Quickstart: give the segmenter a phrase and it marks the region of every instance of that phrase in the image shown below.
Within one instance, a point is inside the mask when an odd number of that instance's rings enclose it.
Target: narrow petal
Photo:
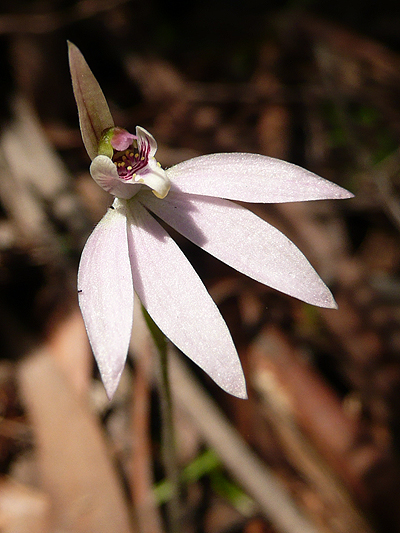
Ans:
[[[145,129],[140,126],[136,126],[136,133],[139,151],[142,155],[147,154],[149,158],[154,156],[157,150],[157,143],[154,137]]]
[[[70,69],[72,80],[74,94],[78,109],[81,132],[84,144],[89,156],[93,160],[97,155],[98,145],[103,131],[114,126],[114,123],[107,102],[101,89],[97,81],[80,51],[73,43],[68,42]]]
[[[111,398],[116,390],[127,355],[132,328],[133,312],[133,287],[127,240],[127,223],[124,209],[116,200],[114,209],[110,209],[96,227],[86,243],[80,261],[78,277],[78,288],[79,302],[89,338],[101,375],[107,394]]]
[[[162,331],[173,343],[206,372],[221,388],[234,395],[242,398],[246,397],[245,381],[238,356],[227,327],[215,304],[212,300],[198,276],[177,245],[165,231],[137,200],[133,199],[130,203],[130,214],[128,228],[128,240],[131,259],[133,281],[137,294],[150,315]]]
[[[138,183],[142,183],[149,187],[153,192],[156,197],[162,199],[167,195],[171,187],[171,183],[165,172],[158,164],[156,160],[152,157],[147,164],[146,168],[141,171],[138,174],[135,179]]]
[[[146,193],[141,194],[140,200],[154,213],[183,235],[202,248],[222,261],[248,276],[266,285],[311,304],[334,309],[336,305],[331,293],[301,251],[280,231],[248,210],[227,200],[179,193],[171,191],[167,197],[161,201]]]
[[[125,183],[119,176],[115,165],[111,159],[104,155],[99,155],[91,162],[90,171],[92,177],[100,187],[101,187],[107,192],[119,198],[128,199],[134,196],[141,188],[141,183]]]
[[[232,153],[204,155],[178,164],[166,170],[167,174],[175,188],[187,193],[209,196],[254,203],[276,203],[311,200],[328,199],[340,199],[353,197],[352,193],[302,168],[290,163],[266,156],[255,154]]]

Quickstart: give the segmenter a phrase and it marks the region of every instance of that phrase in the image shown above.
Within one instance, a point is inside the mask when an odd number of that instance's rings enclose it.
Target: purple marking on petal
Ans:
[[[145,155],[133,146],[130,146],[126,151],[114,154],[113,161],[116,165],[116,166],[120,179],[126,181],[130,180],[138,174],[145,173],[148,165],[148,158],[146,154]]]
[[[152,135],[143,128],[137,126],[136,131],[137,135],[132,137],[135,142],[131,143],[126,147],[127,136],[126,135],[120,145],[122,151],[115,153],[113,157],[113,162],[115,163],[120,179],[124,181],[135,179],[136,175],[143,175],[151,171],[149,164],[149,159],[153,157],[157,149],[157,144]],[[112,145],[115,149],[114,141],[112,141]]]
[[[138,141],[138,147],[141,154],[149,158],[155,155],[157,148],[157,143],[153,136],[149,132],[143,128],[137,125],[136,129],[136,133]]]

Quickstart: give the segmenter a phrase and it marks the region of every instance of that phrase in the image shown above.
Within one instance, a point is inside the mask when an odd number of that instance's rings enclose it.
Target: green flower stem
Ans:
[[[166,338],[144,308],[142,307],[144,317],[159,354],[160,366],[160,378],[159,387],[162,422],[162,454],[166,478],[171,490],[171,497],[167,504],[168,530],[172,533],[181,533],[181,486],[180,471],[177,458],[177,453],[173,417],[173,407],[169,375],[167,344]]]

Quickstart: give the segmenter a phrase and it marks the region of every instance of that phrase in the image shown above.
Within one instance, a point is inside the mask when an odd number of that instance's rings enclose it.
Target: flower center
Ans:
[[[135,178],[136,174],[148,164],[148,155],[149,149],[143,151],[139,151],[136,140],[135,139],[130,147],[123,151],[115,151],[112,159],[117,168],[119,176],[122,180],[127,180]]]
[[[169,192],[171,185],[169,178],[154,157],[157,149],[157,143],[150,133],[137,125],[135,136],[123,128],[113,127],[103,131],[98,148],[98,155],[108,159],[107,168],[99,171],[96,181],[106,190],[122,198],[130,198],[139,190],[131,185],[143,184],[150,188],[158,198],[164,198]],[[125,182],[129,190],[125,190],[121,182]],[[95,173],[94,159],[91,168]],[[117,171],[118,178],[115,174],[114,167]],[[109,180],[109,186],[104,182]]]

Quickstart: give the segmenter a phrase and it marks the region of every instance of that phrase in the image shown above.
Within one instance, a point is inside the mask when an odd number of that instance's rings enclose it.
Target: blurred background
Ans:
[[[400,103],[400,6],[399,2],[323,1],[193,0],[189,2],[118,0],[1,0],[0,9],[0,533],[167,533],[165,508],[172,495],[161,461],[160,402],[156,384],[157,358],[138,317],[130,357],[114,400],[107,400],[95,366],[77,305],[75,274],[85,240],[112,200],[88,175],[89,160],[81,140],[67,63],[67,39],[79,46],[105,93],[116,123],[132,131],[138,123],[150,131],[159,143],[158,160],[166,167],[199,154],[236,151],[260,153],[294,162],[353,191],[353,200],[250,206],[258,215],[276,225],[299,246],[334,293],[340,310],[321,310],[281,294],[235,272],[173,233],[225,316],[239,352],[248,384],[249,401],[238,400],[222,392],[200,371],[172,351],[172,377],[179,463],[182,471],[181,532],[199,533],[400,532]]]

